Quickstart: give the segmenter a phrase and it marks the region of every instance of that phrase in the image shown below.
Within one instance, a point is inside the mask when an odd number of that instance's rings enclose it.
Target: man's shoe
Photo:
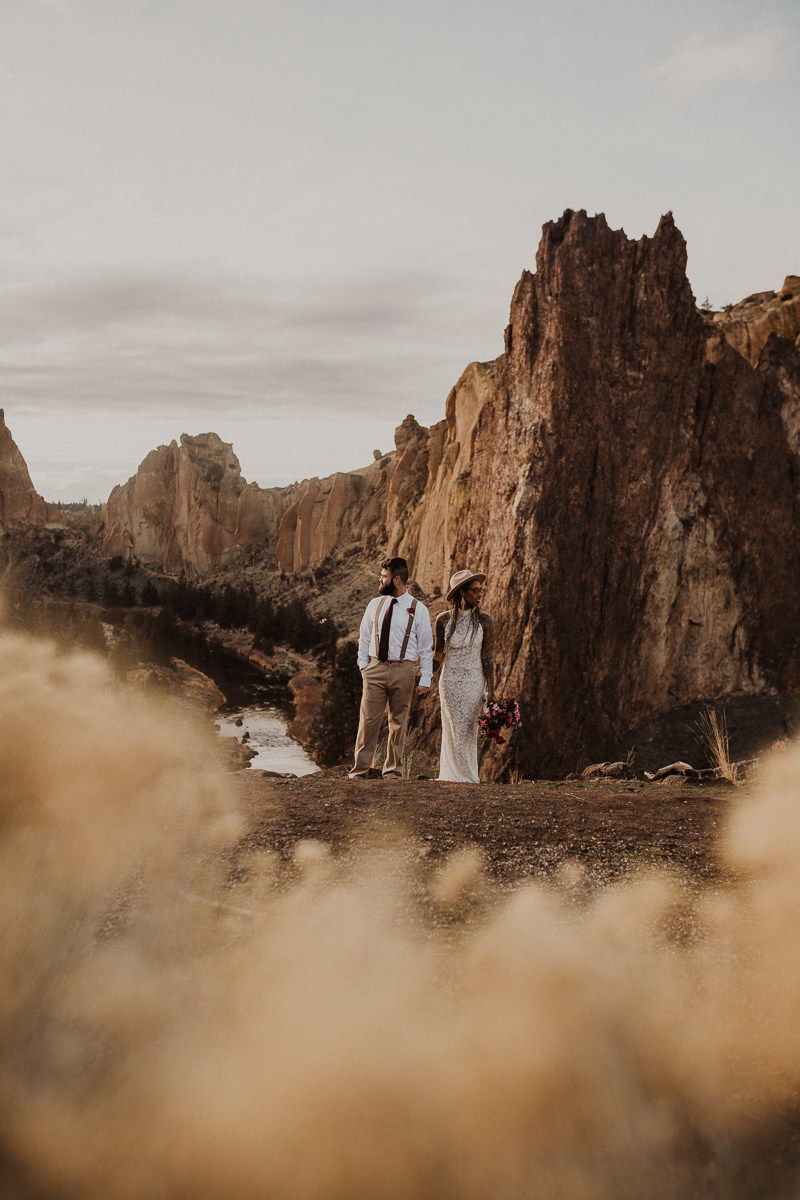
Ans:
[[[387,773],[382,776],[383,781],[390,782],[401,782],[403,778],[401,774],[395,773]]]

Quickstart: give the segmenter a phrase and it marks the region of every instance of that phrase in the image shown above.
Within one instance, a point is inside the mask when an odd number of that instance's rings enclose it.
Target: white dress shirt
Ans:
[[[389,636],[388,659],[399,659],[408,624],[408,610],[415,599],[407,590],[401,597],[378,596],[369,602],[360,626],[358,664],[361,671],[368,665],[370,657],[377,657],[375,638],[375,616],[381,601],[385,600],[380,619],[381,626],[392,599],[396,600],[393,610]],[[433,670],[433,636],[429,611],[421,602],[416,601],[416,609],[405,655],[405,660],[420,661],[421,675],[419,686],[430,687]]]

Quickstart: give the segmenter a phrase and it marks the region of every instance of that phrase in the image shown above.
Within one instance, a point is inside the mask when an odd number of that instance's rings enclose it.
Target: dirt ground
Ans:
[[[693,785],[676,777],[655,784],[629,781],[523,782],[519,784],[455,785],[424,779],[388,783],[378,779],[352,782],[334,773],[284,779],[251,769],[234,778],[248,817],[248,830],[239,851],[270,850],[288,862],[300,840],[315,839],[329,846],[335,855],[346,853],[362,839],[396,830],[417,846],[419,857],[435,863],[456,849],[475,844],[484,852],[488,874],[501,884],[558,877],[565,862],[582,868],[587,882],[607,883],[647,864],[660,866],[700,885],[724,881],[725,874],[717,859],[716,844],[732,802],[745,792],[728,784]]]

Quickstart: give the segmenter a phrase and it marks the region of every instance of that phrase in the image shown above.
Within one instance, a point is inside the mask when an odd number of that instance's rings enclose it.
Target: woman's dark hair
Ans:
[[[392,578],[399,577],[404,585],[407,584],[409,572],[407,562],[404,558],[398,557],[394,557],[384,561],[381,565],[383,569],[388,569],[391,573]]]
[[[446,627],[444,640],[445,646],[445,654],[461,613],[461,605],[465,592],[474,581],[470,579],[456,589],[450,601],[452,611]],[[471,627],[470,643],[474,640],[480,623],[480,608],[477,604],[475,607],[465,611],[464,618],[470,621]]]
[[[470,579],[458,587],[454,592],[449,602],[451,606],[460,608],[461,602],[465,595],[467,589],[474,580]]]

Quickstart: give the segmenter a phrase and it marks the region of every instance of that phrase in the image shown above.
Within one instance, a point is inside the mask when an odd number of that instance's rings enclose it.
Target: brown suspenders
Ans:
[[[400,661],[404,660],[409,641],[417,605],[417,601],[413,600],[409,611],[409,618],[402,645],[400,657]],[[379,618],[387,601],[388,597],[383,597],[376,611],[374,625],[375,651],[375,657],[378,657],[379,647]]]
[[[416,607],[416,601],[413,601],[409,611],[409,617],[407,626],[402,645],[400,656],[400,661],[404,661],[414,619]]]

